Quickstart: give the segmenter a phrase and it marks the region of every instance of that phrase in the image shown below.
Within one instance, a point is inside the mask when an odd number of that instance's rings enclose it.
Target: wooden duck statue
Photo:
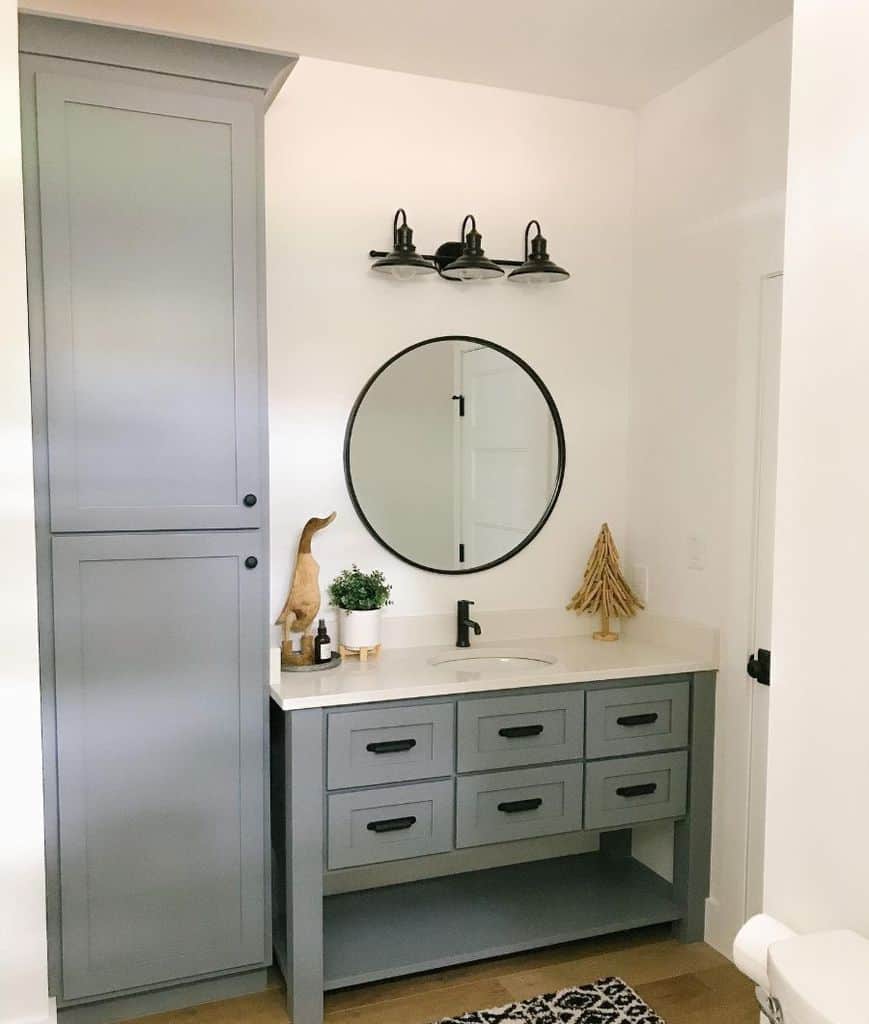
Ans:
[[[285,603],[276,621],[282,628],[281,659],[284,665],[310,664],[313,658],[313,644],[304,642],[313,638],[303,636],[316,618],[320,609],[319,565],[311,554],[311,542],[314,534],[325,528],[335,520],[336,516],[334,512],[325,518],[310,518],[304,527],[299,541],[291,586]],[[293,651],[289,633],[303,633],[302,654]]]

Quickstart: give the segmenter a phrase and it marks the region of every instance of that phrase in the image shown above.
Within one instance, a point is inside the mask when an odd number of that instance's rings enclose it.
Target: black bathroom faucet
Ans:
[[[469,617],[469,608],[475,602],[466,600],[459,600],[457,603],[457,641],[456,646],[460,648],[465,648],[470,647],[469,631],[472,627],[476,636],[480,635],[482,631],[480,625]]]

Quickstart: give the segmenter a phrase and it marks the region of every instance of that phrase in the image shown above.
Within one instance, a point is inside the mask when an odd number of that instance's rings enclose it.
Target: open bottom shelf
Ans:
[[[375,889],[325,897],[325,989],[330,990],[599,935],[677,920],[683,913],[673,898],[672,886],[633,858],[609,858],[599,852],[472,872]]]

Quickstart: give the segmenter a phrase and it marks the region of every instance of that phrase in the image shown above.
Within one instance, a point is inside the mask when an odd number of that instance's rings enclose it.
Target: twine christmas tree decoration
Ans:
[[[610,618],[629,618],[645,607],[633,592],[621,573],[619,554],[608,525],[604,522],[586,566],[581,587],[574,595],[566,609],[579,613],[601,614],[602,621],[601,630],[593,634],[594,639],[606,641],[618,640],[618,634],[610,630]]]

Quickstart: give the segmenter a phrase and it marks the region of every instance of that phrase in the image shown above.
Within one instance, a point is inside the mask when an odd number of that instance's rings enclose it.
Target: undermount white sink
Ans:
[[[459,649],[431,658],[429,663],[436,667],[446,667],[452,669],[465,669],[477,671],[500,671],[519,668],[538,669],[555,664],[558,658],[542,652],[518,649],[472,648]]]

